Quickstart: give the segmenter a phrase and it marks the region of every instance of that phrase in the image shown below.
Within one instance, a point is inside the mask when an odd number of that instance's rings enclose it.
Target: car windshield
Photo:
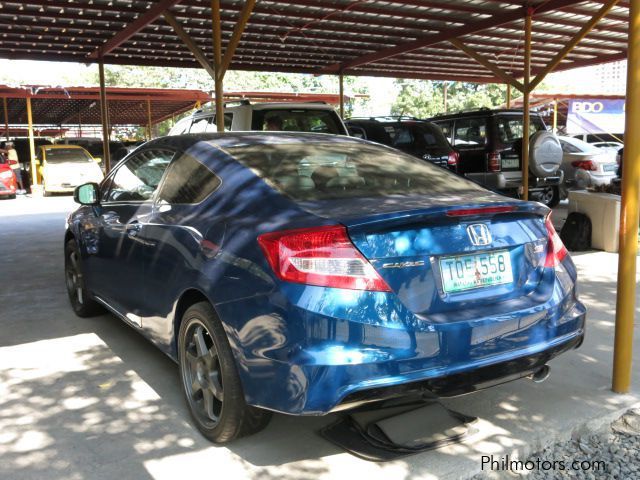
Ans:
[[[506,145],[511,145],[517,140],[523,138],[523,116],[513,115],[504,115],[497,117],[498,138],[501,144]],[[530,136],[539,131],[545,131],[546,127],[541,118],[535,115],[531,115],[530,119],[529,134]]]
[[[433,164],[390,149],[361,144],[331,144],[309,143],[234,147],[226,150],[242,164],[248,167],[277,190],[299,201],[385,196],[392,195],[436,194],[452,194],[470,191],[479,192],[485,191],[482,187]]]
[[[273,109],[257,110],[253,111],[252,130],[277,131],[284,131],[307,132],[337,134],[346,134],[336,113],[332,110],[308,109]]]
[[[64,163],[68,162],[83,163],[92,162],[93,160],[87,153],[85,150],[77,148],[53,148],[49,149],[46,149],[46,159],[47,163]]]

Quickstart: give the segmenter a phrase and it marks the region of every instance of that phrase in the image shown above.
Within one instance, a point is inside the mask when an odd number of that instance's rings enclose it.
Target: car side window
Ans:
[[[162,149],[148,149],[137,153],[120,166],[112,178],[111,187],[105,201],[109,202],[128,201],[146,201],[152,198],[175,152]]]
[[[565,141],[561,140],[560,141],[563,152],[568,153],[575,153],[580,152],[578,148]]]
[[[401,127],[396,130],[396,134],[393,141],[393,146],[396,147],[408,146],[412,144],[414,140],[414,138],[411,132],[407,127]]]
[[[163,204],[194,204],[199,203],[220,187],[221,183],[220,178],[204,165],[188,154],[183,154],[173,162],[168,169],[166,177],[161,186],[157,198],[158,203]]]
[[[212,124],[213,117],[205,117],[194,120],[189,130],[189,133],[203,133],[211,130],[209,125]]]
[[[453,122],[439,122],[435,124],[440,128],[447,139],[451,144],[452,142],[452,130]]]
[[[454,145],[460,147],[473,147],[484,146],[486,142],[486,123],[484,119],[476,118],[471,118],[467,119],[460,119],[456,121],[454,139]]]
[[[189,133],[204,133],[217,132],[216,116],[213,114],[211,115],[194,120],[190,128]],[[233,115],[232,113],[224,113],[224,130],[229,131],[231,130]]]

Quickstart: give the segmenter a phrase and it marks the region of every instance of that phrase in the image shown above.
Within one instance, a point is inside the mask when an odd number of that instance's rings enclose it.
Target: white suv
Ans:
[[[348,135],[347,129],[334,108],[324,103],[266,103],[252,104],[244,99],[238,106],[229,106],[226,102],[224,110],[224,123],[226,131],[279,131],[312,132],[344,135]],[[217,132],[215,110],[198,110],[188,117],[180,120],[171,129],[168,135],[177,135],[189,133]]]

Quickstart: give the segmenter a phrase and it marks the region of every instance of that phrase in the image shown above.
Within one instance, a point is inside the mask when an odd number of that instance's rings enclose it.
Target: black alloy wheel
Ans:
[[[178,337],[178,354],[183,391],[192,417],[199,431],[207,438],[216,443],[226,443],[246,435],[252,434],[266,427],[272,415],[268,411],[247,405],[233,354],[223,326],[209,302],[201,302],[193,305],[186,310],[183,316]]]
[[[75,241],[76,240],[70,239],[65,246],[65,279],[66,287],[69,299],[75,314],[81,317],[90,317],[102,313],[103,309],[92,299],[90,294],[85,288],[80,253]]]

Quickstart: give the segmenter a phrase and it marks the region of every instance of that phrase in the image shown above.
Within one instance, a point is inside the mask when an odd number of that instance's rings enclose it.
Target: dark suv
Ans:
[[[490,188],[512,196],[518,196],[522,187],[522,160],[523,112],[520,110],[483,108],[476,110],[436,116],[428,120],[439,126],[447,139],[459,153],[458,168],[459,173]],[[562,158],[562,149],[556,136],[548,131],[541,117],[535,112],[531,112],[529,137],[530,145],[529,178],[529,190],[530,198],[541,202],[548,206],[555,206],[560,200],[559,186],[562,182],[562,172],[559,168]]]
[[[357,118],[346,119],[345,124],[349,130],[350,135],[387,145],[419,158],[426,160],[451,170],[456,171],[458,155],[439,128],[432,123],[410,117],[377,117]]]

